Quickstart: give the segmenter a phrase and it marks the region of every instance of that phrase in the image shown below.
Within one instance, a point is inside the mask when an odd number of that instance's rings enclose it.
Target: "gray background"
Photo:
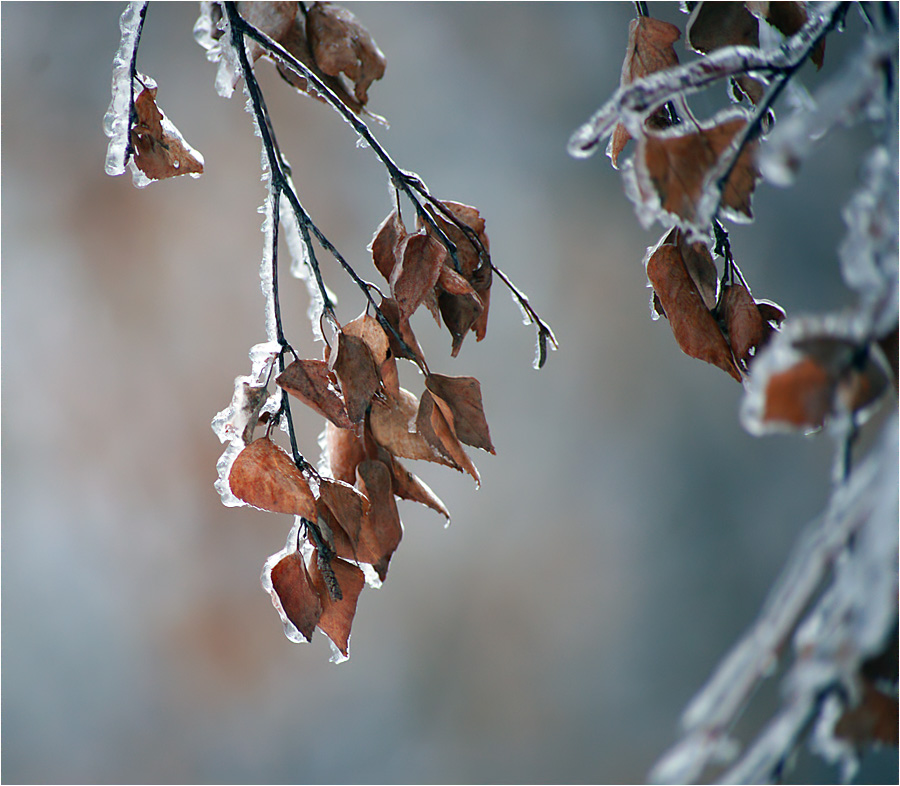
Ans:
[[[102,134],[121,4],[6,4],[2,5],[3,171],[2,776],[6,782],[638,782],[676,735],[679,712],[759,608],[797,533],[826,504],[831,448],[828,438],[751,438],[736,420],[742,390],[722,372],[679,353],[666,323],[651,323],[641,258],[660,230],[642,232],[605,157],[578,162],[566,155],[567,137],[617,86],[631,4],[353,4],[389,59],[386,78],[372,88],[370,106],[392,124],[375,132],[402,167],[419,172],[437,196],[478,205],[486,219],[494,260],[528,293],[561,342],[543,372],[532,371],[533,332],[497,282],[487,340],[467,340],[457,360],[425,312],[413,322],[434,371],[478,376],[498,456],[476,455],[484,487],[440,467],[416,467],[454,513],[449,531],[432,512],[402,503],[406,533],[384,588],[361,596],[349,663],[333,666],[323,636],[304,646],[290,645],[258,579],[264,558],[284,545],[289,518],[221,507],[212,486],[220,447],[208,422],[230,399],[234,377],[248,372],[247,349],[264,338],[258,268],[261,255],[259,149],[240,92],[227,102],[213,92],[214,68],[191,38],[196,4],[151,4],[138,67],[158,80],[160,106],[206,159],[206,175],[136,188],[102,173],[107,139]],[[867,131],[855,129],[827,139],[789,192],[760,185],[755,202],[758,224],[733,230],[734,251],[757,296],[773,298],[794,313],[849,304],[834,253]],[[328,107],[296,95],[265,64],[260,71],[279,138],[291,161],[302,200],[319,225],[365,277],[376,277],[364,247],[391,205],[383,170]],[[304,286],[286,278],[283,293],[289,340],[312,355]],[[324,270],[347,320],[361,311],[363,301],[327,259]],[[321,420],[297,406],[301,448],[314,459]],[[896,754],[868,758],[862,778],[897,780]],[[792,780],[834,779],[837,774],[803,754]],[[766,689],[747,718],[752,727],[776,696]],[[847,44],[830,42],[825,73],[843,60]],[[650,4],[662,16],[684,25],[675,5]]]

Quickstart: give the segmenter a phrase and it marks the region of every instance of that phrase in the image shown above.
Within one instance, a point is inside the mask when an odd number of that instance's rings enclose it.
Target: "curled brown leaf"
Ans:
[[[365,584],[365,579],[361,569],[342,559],[336,558],[331,560],[330,567],[341,590],[342,599],[336,600],[331,597],[325,578],[315,560],[308,566],[312,584],[321,600],[323,608],[317,627],[323,631],[345,657],[349,655],[349,641],[352,623],[357,609],[358,598]]]
[[[229,474],[229,486],[234,495],[251,506],[264,510],[301,516],[311,521],[316,520],[316,509],[315,500],[307,482],[289,455],[265,435],[256,440],[242,450],[235,459]]]
[[[274,591],[287,618],[309,642],[323,612],[321,599],[313,584],[302,557],[297,551],[288,554],[271,567],[270,580]]]
[[[157,87],[145,87],[134,101],[136,120],[130,131],[131,142],[134,149],[134,164],[151,180],[159,180],[186,174],[201,174],[203,170],[203,157],[187,144],[179,132],[159,109],[155,101],[157,91]]]
[[[298,359],[290,364],[275,380],[279,386],[327,419],[339,428],[346,429],[352,428],[353,422],[348,416],[344,400],[335,387],[335,380],[325,361],[310,359]]]

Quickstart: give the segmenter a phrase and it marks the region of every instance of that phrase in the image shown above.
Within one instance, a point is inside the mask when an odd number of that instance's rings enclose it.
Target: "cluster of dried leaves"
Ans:
[[[880,141],[868,158],[862,177],[864,185],[844,213],[850,232],[840,253],[845,280],[860,296],[858,305],[846,313],[788,319],[782,307],[754,297],[734,258],[724,221],[752,221],[751,201],[762,171],[775,184],[788,185],[801,162],[801,152],[836,124],[885,118],[896,149],[896,8],[862,12],[873,36],[843,82],[840,75],[821,93],[828,106],[804,117],[799,109],[786,129],[777,126],[772,104],[806,61],[823,68],[826,35],[841,25],[850,3],[808,4],[801,2],[688,2],[685,42],[701,58],[682,66],[675,48],[683,35],[678,26],[649,16],[643,3],[636,4],[640,15],[631,23],[618,91],[571,139],[569,149],[576,158],[593,154],[607,135],[610,163],[622,171],[627,193],[646,228],[657,220],[667,228],[645,257],[653,318],[665,317],[682,352],[716,366],[746,387],[741,419],[751,433],[831,431],[838,443],[834,489],[828,515],[837,518],[842,500],[859,481],[850,459],[858,429],[898,383],[896,278],[897,262],[897,153]],[[897,668],[875,680],[869,672],[882,646],[896,658],[896,628],[873,649],[869,644],[844,655],[833,671],[841,682],[840,710],[827,734],[858,746],[869,743],[897,743]],[[681,779],[700,776],[705,762],[713,759],[723,725],[712,700],[705,696],[711,721],[690,721],[691,732],[653,775]],[[777,736],[763,736],[732,773],[762,772],[793,748],[790,741],[780,750]],[[731,104],[707,120],[694,118],[688,97],[726,80]],[[799,612],[812,601],[812,589],[789,584],[784,591],[797,594],[784,604],[796,612],[772,611],[782,625],[799,625]],[[727,660],[706,693],[727,692],[735,676]],[[751,635],[734,649],[737,660],[756,646]],[[780,153],[771,153],[765,144],[782,130]],[[805,719],[798,709],[805,697],[784,711]],[[757,661],[777,656],[761,645]],[[847,525],[847,531],[869,525],[862,518]],[[851,595],[841,600],[851,608],[859,599]],[[798,653],[798,669],[804,669],[805,650]]]
[[[409,320],[422,303],[452,332],[454,356],[469,329],[482,339],[486,328],[490,271],[484,222],[475,208],[447,201],[431,216],[453,241],[460,271],[432,225],[423,222],[416,233],[407,232],[396,210],[380,226],[370,246],[374,264],[389,282],[390,296],[383,297],[376,317],[365,313],[340,327],[322,359],[295,359],[274,379],[278,387],[326,419],[323,462],[328,474],[300,468],[271,438],[271,421],[265,435],[249,442],[237,455],[228,474],[229,489],[239,500],[263,510],[299,516],[307,544],[293,543],[266,563],[263,579],[292,639],[295,630],[309,641],[317,626],[345,657],[357,599],[367,576],[375,586],[383,582],[403,532],[396,502],[399,498],[422,503],[450,520],[446,505],[400,459],[429,461],[466,472],[479,484],[479,474],[463,444],[494,453],[478,379],[430,372]],[[397,358],[413,361],[424,374],[424,389],[419,396],[400,386]],[[268,394],[264,385],[248,392],[259,412]],[[251,439],[256,415],[241,439]]]

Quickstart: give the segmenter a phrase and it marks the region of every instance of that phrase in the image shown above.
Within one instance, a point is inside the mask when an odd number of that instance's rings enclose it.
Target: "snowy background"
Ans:
[[[564,151],[569,135],[617,86],[631,4],[350,4],[388,57],[387,77],[371,89],[370,107],[392,123],[375,133],[401,166],[419,172],[437,196],[477,205],[485,216],[494,260],[527,294],[561,341],[542,373],[532,370],[533,331],[496,281],[487,340],[449,358],[449,341],[423,312],[413,322],[434,371],[479,377],[497,456],[475,455],[484,487],[440,467],[415,467],[450,507],[454,524],[445,531],[437,514],[402,502],[405,536],[384,587],[361,596],[348,664],[333,666],[324,636],[300,647],[289,643],[258,577],[265,557],[283,547],[289,517],[223,508],[213,487],[220,446],[208,423],[230,400],[234,376],[249,372],[248,348],[265,338],[258,268],[262,252],[259,150],[240,92],[226,102],[213,89],[215,70],[192,39],[196,3],[150,4],[138,68],[158,80],[160,106],[207,162],[204,177],[161,182],[141,191],[102,172],[107,141],[102,132],[122,5],[6,3],[2,7],[2,623],[2,778],[11,782],[638,782],[676,737],[679,712],[759,608],[798,531],[826,505],[831,449],[828,439],[750,438],[737,423],[741,389],[721,371],[680,354],[665,322],[651,323],[641,258],[660,230],[642,232],[605,157],[575,162]],[[757,224],[732,231],[732,248],[757,297],[773,298],[791,313],[832,309],[852,301],[840,278],[835,248],[844,233],[839,209],[852,192],[867,132],[856,129],[827,139],[791,190],[757,189]],[[273,120],[307,211],[364,277],[377,277],[364,248],[391,205],[382,168],[328,107],[296,94],[265,64],[260,70]],[[283,291],[288,337],[299,351],[318,355],[305,320],[306,287],[286,278]],[[336,266],[326,261],[325,274],[348,320],[363,310],[361,299]],[[861,780],[896,782],[896,753],[865,758]],[[804,753],[790,781],[834,780],[838,774]],[[301,448],[314,460],[320,420],[297,406]],[[840,66],[847,44],[829,39],[825,72]],[[747,719],[752,726],[777,697],[764,689]],[[672,3],[659,14],[684,26]]]

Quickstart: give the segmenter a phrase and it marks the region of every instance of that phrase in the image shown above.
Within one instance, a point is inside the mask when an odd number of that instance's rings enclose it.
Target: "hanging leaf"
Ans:
[[[397,460],[392,458],[391,464],[392,486],[394,494],[399,498],[420,503],[430,508],[446,518],[448,524],[450,520],[450,513],[444,504],[434,493],[428,485],[415,475],[409,471]]]
[[[466,453],[454,431],[451,413],[445,402],[438,400],[426,389],[420,400],[416,421],[416,430],[435,451],[442,456],[453,466],[467,472],[475,481],[476,485],[480,485],[480,477],[476,467]]]
[[[382,582],[386,577],[390,559],[402,539],[402,528],[393,493],[390,470],[383,462],[375,460],[366,460],[357,466],[357,487],[370,503],[361,527],[357,551],[359,561],[372,565]]]
[[[144,87],[133,103],[137,117],[131,129],[131,142],[135,150],[134,163],[150,180],[159,180],[186,174],[200,175],[203,171],[203,158],[201,154],[188,145],[178,130],[157,107],[155,100],[157,87]]]
[[[428,374],[425,381],[426,388],[436,397],[447,404],[452,415],[455,434],[461,442],[487,451],[494,454],[495,450],[491,442],[488,425],[484,414],[480,384],[475,377],[454,377],[437,374]]]
[[[705,304],[686,268],[680,250],[674,245],[662,244],[651,256],[647,264],[647,275],[660,301],[679,347],[687,354],[717,366],[740,382],[742,378],[740,372],[734,362],[729,346],[716,321]]]
[[[330,564],[334,576],[341,589],[342,599],[336,600],[331,597],[325,578],[315,560],[309,565],[309,573],[312,584],[321,599],[323,610],[317,626],[334,644],[344,657],[349,656],[349,641],[352,623],[356,612],[359,595],[364,587],[365,581],[362,571],[357,567],[339,558],[334,558]]]
[[[337,350],[332,356],[329,363],[332,367],[341,387],[348,417],[352,423],[362,422],[374,394],[380,383],[380,376],[371,352],[364,340],[343,330],[339,332]]]
[[[276,609],[279,603],[284,615],[304,637],[307,641],[311,641],[312,635],[323,611],[323,606],[318,593],[313,584],[302,557],[297,551],[288,554],[271,567],[269,577],[274,593],[273,604],[277,598]]]
[[[312,359],[298,359],[290,364],[275,380],[278,385],[341,429],[353,428],[353,422],[348,416],[344,400],[335,387],[335,380],[328,367],[328,362]]]
[[[229,474],[229,485],[233,494],[247,504],[263,510],[300,516],[312,521],[316,518],[315,500],[307,482],[287,453],[265,436],[256,440],[242,450],[235,459]]]
[[[419,402],[415,395],[401,388],[399,399],[390,398],[385,402],[377,400],[373,402],[369,421],[373,439],[395,457],[430,461],[449,465],[450,461],[436,451],[415,428],[416,416],[419,406]]]
[[[329,509],[343,530],[354,544],[358,541],[362,523],[369,506],[369,501],[356,488],[344,482],[322,478],[319,484],[320,499]]]
[[[397,256],[401,261],[400,265],[395,266],[390,277],[391,292],[398,305],[401,318],[409,319],[425,299],[428,292],[432,290],[437,282],[443,265],[448,256],[446,248],[431,235],[419,232],[406,236],[397,247]]]
[[[353,429],[336,427],[331,421],[326,423],[325,434],[325,453],[332,477],[343,482],[351,485],[355,483],[356,473],[356,466],[366,457],[366,453],[363,439]]]

